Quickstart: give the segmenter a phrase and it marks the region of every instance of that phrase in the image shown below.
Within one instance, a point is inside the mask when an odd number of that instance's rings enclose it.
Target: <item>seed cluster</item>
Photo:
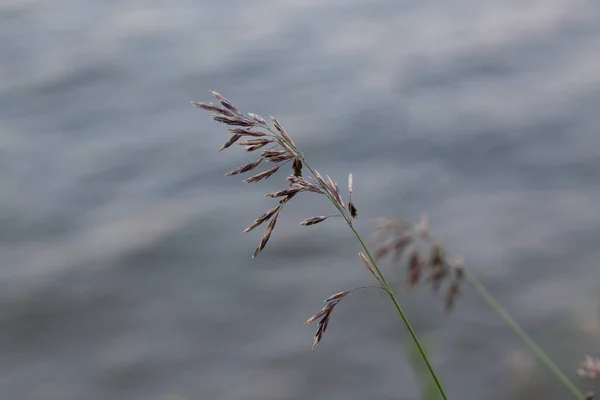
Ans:
[[[265,194],[266,197],[278,199],[279,203],[256,219],[244,232],[249,232],[265,222],[269,222],[265,233],[259,245],[253,253],[253,257],[257,256],[266,246],[276,225],[280,212],[289,201],[300,192],[310,192],[326,195],[335,201],[340,212],[348,221],[358,216],[356,208],[352,200],[353,187],[351,174],[349,178],[349,191],[348,212],[337,185],[330,176],[323,178],[316,170],[313,178],[303,178],[302,173],[304,163],[302,155],[298,150],[290,136],[275,117],[270,117],[273,128],[268,124],[266,120],[257,114],[250,113],[246,116],[228,100],[219,93],[211,91],[214,97],[218,100],[219,104],[196,102],[191,102],[194,106],[210,112],[214,121],[225,124],[232,135],[221,147],[219,152],[234,145],[244,146],[245,151],[252,152],[262,149],[257,160],[227,172],[225,176],[233,176],[255,171],[262,163],[270,163],[275,165],[263,171],[254,174],[244,179],[244,183],[252,183],[267,179],[280,170],[282,166],[291,162],[292,166],[291,170],[292,174],[288,178],[288,187],[282,190]],[[301,221],[300,226],[311,226],[325,221],[330,216],[315,216]]]
[[[265,194],[266,197],[278,200],[278,204],[259,216],[243,232],[249,232],[261,225],[268,222],[267,228],[258,246],[253,254],[253,258],[259,255],[267,245],[275,228],[281,211],[286,204],[299,193],[308,192],[327,196],[342,217],[350,224],[359,215],[352,198],[354,190],[353,177],[350,173],[348,180],[348,202],[344,201],[337,183],[329,176],[323,177],[319,172],[309,167],[310,177],[303,177],[304,158],[289,135],[276,118],[270,117],[272,126],[262,117],[253,113],[244,114],[228,100],[217,92],[211,91],[220,104],[196,102],[191,103],[195,106],[211,113],[213,120],[226,125],[231,135],[218,151],[229,148],[234,145],[244,146],[244,150],[248,152],[260,151],[258,159],[227,172],[226,177],[250,172],[254,173],[242,181],[246,183],[253,183],[270,178],[286,164],[291,163],[291,175],[287,178],[288,186],[284,189]],[[313,348],[319,343],[327,327],[333,309],[343,297],[352,291],[345,291],[329,297],[324,308],[306,323],[310,323],[320,318]],[[310,226],[319,224],[332,216],[320,215],[304,219],[299,225]],[[276,164],[260,173],[254,171],[264,163]],[[379,280],[372,266],[361,252],[362,258],[366,266],[374,275]]]
[[[464,269],[460,261],[449,259],[443,247],[431,234],[428,229],[426,219],[416,226],[406,221],[400,220],[379,219],[376,223],[377,232],[373,239],[377,247],[374,256],[375,260],[381,260],[391,256],[393,263],[399,263],[402,259],[406,260],[407,274],[405,284],[408,289],[416,287],[426,275],[425,282],[430,284],[434,292],[438,293],[444,282],[448,282],[445,298],[445,310],[449,312],[454,306],[461,293],[460,285],[464,279]]]
[[[347,295],[351,291],[342,291],[331,296],[324,300],[326,304],[321,311],[314,315],[305,322],[305,324],[310,324],[316,320],[320,319],[317,326],[317,331],[315,334],[313,343],[312,348],[315,349],[321,340],[326,330],[331,317],[332,312],[335,307],[343,297]]]

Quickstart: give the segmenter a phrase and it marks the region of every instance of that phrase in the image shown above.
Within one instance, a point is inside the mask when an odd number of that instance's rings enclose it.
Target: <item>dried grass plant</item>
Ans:
[[[243,182],[253,183],[268,179],[285,168],[289,168],[286,186],[279,191],[267,193],[266,197],[277,200],[275,204],[251,223],[243,232],[249,232],[266,223],[266,229],[252,257],[257,257],[266,247],[275,229],[279,216],[288,203],[301,193],[310,193],[326,197],[337,212],[333,215],[321,215],[309,217],[300,222],[301,226],[308,227],[322,223],[334,216],[342,218],[362,248],[359,254],[360,261],[371,274],[376,283],[336,293],[325,299],[325,306],[304,323],[309,324],[317,321],[317,327],[312,346],[314,350],[323,339],[335,308],[346,296],[356,291],[366,289],[376,289],[385,291],[405,326],[440,396],[447,399],[445,391],[419,339],[378,263],[386,258],[405,265],[407,270],[406,287],[413,288],[422,283],[429,284],[434,292],[439,292],[444,286],[444,308],[450,312],[461,294],[461,285],[467,280],[491,307],[571,392],[577,400],[591,399],[590,395],[584,395],[512,318],[479,281],[465,269],[461,261],[455,258],[450,258],[442,245],[429,231],[426,218],[417,224],[401,220],[378,219],[375,223],[375,233],[369,242],[376,248],[373,253],[354,225],[358,212],[352,198],[354,185],[352,173],[348,176],[347,195],[343,195],[337,182],[328,175],[323,176],[308,163],[292,139],[276,118],[270,116],[270,122],[255,113],[244,114],[228,100],[217,92],[210,91],[219,103],[191,102],[194,106],[210,112],[213,120],[226,125],[231,136],[224,142],[219,151],[235,146],[242,146],[246,152],[258,154],[254,161],[227,172],[226,176],[251,173]],[[593,379],[599,379],[600,374],[597,360],[587,357],[578,371],[580,375]],[[263,164],[266,169],[257,171]]]

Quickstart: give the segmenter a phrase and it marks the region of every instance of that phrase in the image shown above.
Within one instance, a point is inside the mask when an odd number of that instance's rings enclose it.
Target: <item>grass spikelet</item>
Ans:
[[[259,124],[264,126],[268,126],[266,122],[261,116],[254,113],[248,113],[249,116]]]
[[[305,324],[310,324],[316,320],[320,318],[317,330],[314,336],[314,339],[312,347],[313,351],[316,348],[322,339],[325,332],[329,323],[332,313],[335,307],[343,297],[350,292],[339,292],[327,298],[325,301],[327,304],[323,307],[321,311],[314,315],[305,322]]]
[[[303,189],[296,187],[291,187],[291,188],[275,192],[265,194],[266,197],[276,198],[279,197],[288,196],[291,194],[295,194]]]
[[[298,158],[294,158],[293,167],[293,175],[297,177],[301,177],[302,175],[302,163],[300,159]]]
[[[328,181],[326,185],[328,187],[330,192],[333,196],[339,205],[340,207],[345,208],[345,205],[340,193],[338,185],[333,181],[331,177],[327,175],[327,181]]]
[[[218,93],[214,91],[211,90],[211,92],[220,102],[225,108],[239,116],[243,116],[243,114],[225,98]]]
[[[266,136],[266,133],[259,131],[255,131],[251,130],[252,128],[247,129],[243,128],[229,128],[229,130],[233,133],[238,134],[244,136],[258,137],[262,137]]]
[[[309,226],[317,224],[324,221],[329,217],[326,216],[314,216],[316,217],[311,217],[304,220],[299,224],[302,226]]]
[[[360,251],[359,255],[368,271],[379,281],[380,281],[380,278],[374,268],[372,264],[365,255],[361,252]]]
[[[261,158],[255,162],[244,165],[234,170],[230,171],[225,174],[227,176],[231,176],[250,171],[254,169],[261,163],[263,159]]]
[[[239,140],[242,136],[238,134],[234,134],[234,135],[230,137],[228,141],[223,144],[219,150],[220,151],[221,151],[228,148]]]
[[[267,144],[272,143],[272,139],[249,139],[251,140],[247,140],[239,141],[236,143],[237,145],[250,146],[261,145],[263,146]]]
[[[227,110],[217,106],[212,103],[192,102],[192,105],[210,112],[214,114],[217,114],[222,116],[233,117],[233,113]]]
[[[277,213],[270,222],[266,231],[261,241],[261,242],[253,254],[252,258],[256,258],[262,251],[266,246],[276,225],[277,220],[279,214]]]
[[[295,145],[290,136],[287,134],[278,121],[275,117],[272,116],[270,117],[273,122],[273,124],[277,130],[288,144],[290,144],[295,147]]]
[[[282,205],[277,205],[269,210],[254,221],[255,222],[243,231],[245,233],[252,231],[255,228],[271,218],[274,214],[280,210],[281,206]]]
[[[265,171],[264,171],[245,179],[243,182],[248,183],[256,182],[265,179],[267,179],[276,172],[279,168],[279,166],[275,166]]]

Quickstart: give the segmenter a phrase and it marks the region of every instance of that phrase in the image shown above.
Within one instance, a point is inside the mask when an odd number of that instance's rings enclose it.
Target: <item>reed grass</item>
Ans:
[[[253,221],[243,232],[249,232],[264,224],[268,225],[252,257],[257,257],[266,247],[275,229],[280,213],[299,193],[309,193],[325,196],[334,207],[336,214],[312,216],[301,221],[299,225],[307,227],[323,223],[333,216],[341,216],[363,250],[358,254],[362,263],[377,283],[335,293],[324,300],[325,306],[307,320],[306,325],[317,321],[317,329],[313,339],[312,349],[316,348],[323,339],[335,308],[345,297],[358,290],[377,289],[385,291],[413,341],[416,350],[437,392],[445,400],[449,398],[422,344],[378,263],[389,257],[395,263],[405,263],[407,271],[406,287],[410,289],[422,283],[430,285],[434,293],[439,293],[444,286],[444,308],[448,313],[454,308],[462,292],[461,286],[469,282],[487,303],[550,370],[575,398],[581,400],[594,398],[592,393],[584,395],[570,379],[517,323],[474,275],[466,270],[461,260],[449,257],[441,243],[429,232],[427,218],[415,224],[402,220],[378,219],[375,223],[375,233],[368,242],[356,229],[354,221],[358,216],[358,210],[352,199],[354,185],[352,173],[348,177],[348,192],[345,200],[337,182],[327,175],[323,176],[309,164],[290,136],[275,117],[270,117],[270,123],[257,114],[249,113],[245,115],[228,100],[217,92],[210,91],[219,103],[191,102],[194,106],[210,112],[213,120],[226,125],[231,135],[218,150],[222,151],[235,145],[243,146],[245,151],[258,154],[256,160],[227,172],[225,176],[253,173],[242,182],[253,183],[268,179],[287,166],[290,170],[286,187],[276,192],[266,193],[266,197],[277,200],[276,204]],[[578,370],[578,374],[589,379],[600,380],[600,360],[587,356]],[[263,164],[273,165],[260,172],[254,171]]]

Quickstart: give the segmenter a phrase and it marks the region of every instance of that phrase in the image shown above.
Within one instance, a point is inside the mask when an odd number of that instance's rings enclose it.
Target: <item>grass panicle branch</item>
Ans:
[[[319,319],[318,328],[315,334],[312,347],[313,351],[317,347],[321,340],[325,331],[326,330],[334,308],[341,300],[343,298],[350,293],[360,290],[370,288],[385,289],[381,286],[377,285],[375,286],[364,286],[345,291],[339,292],[330,296],[323,301],[327,304],[320,311],[308,319],[304,324],[312,324],[315,320]]]

